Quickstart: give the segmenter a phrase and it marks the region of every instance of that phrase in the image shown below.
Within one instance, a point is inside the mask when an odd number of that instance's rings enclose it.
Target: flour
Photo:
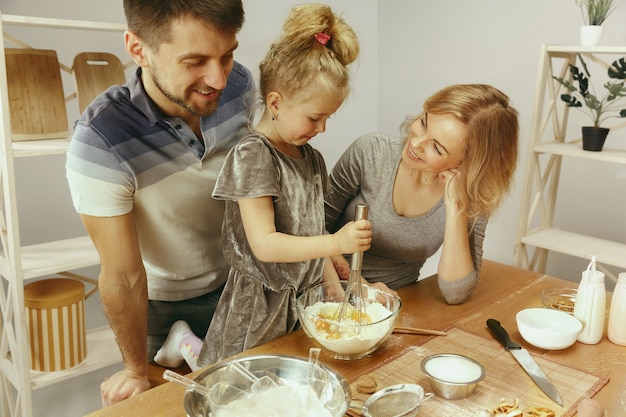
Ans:
[[[444,355],[443,356],[430,359],[425,365],[425,370],[436,379],[447,382],[454,383],[466,383],[478,380],[481,377],[482,373],[480,366],[465,358],[461,357],[453,357]]]
[[[308,307],[304,310],[313,315],[327,319],[310,319],[307,328],[316,341],[329,350],[344,355],[353,355],[367,351],[377,345],[388,333],[394,320],[383,320],[393,314],[384,305],[375,302],[367,305],[364,311],[371,324],[363,324],[357,327],[357,321],[351,318],[346,318],[339,322],[332,323],[341,303],[333,302],[318,302]]]
[[[218,409],[210,414],[211,417],[291,417],[295,415],[303,417],[333,417],[330,411],[326,409],[312,388],[307,385],[296,385],[292,386],[278,386],[268,388],[258,393],[251,394],[242,399],[235,400]]]

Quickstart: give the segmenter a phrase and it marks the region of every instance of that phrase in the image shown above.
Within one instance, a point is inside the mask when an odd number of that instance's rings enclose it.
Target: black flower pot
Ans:
[[[607,128],[582,127],[582,136],[583,150],[592,151],[601,151],[603,147],[606,138],[609,132],[609,128]]]

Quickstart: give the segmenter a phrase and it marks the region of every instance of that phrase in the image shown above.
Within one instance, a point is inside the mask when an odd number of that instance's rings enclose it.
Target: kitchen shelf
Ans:
[[[67,239],[22,247],[22,270],[24,279],[34,278],[56,273],[60,271],[59,266],[63,264],[62,271],[69,271],[92,266],[100,264],[98,254],[94,246],[89,237],[84,236],[82,237]]]
[[[64,155],[69,147],[70,139],[57,139],[37,140],[29,141],[13,142],[12,147],[14,157],[28,157],[52,155]]]
[[[581,258],[588,259],[595,255],[598,262],[626,269],[626,244],[622,244],[581,234],[571,232],[554,228],[547,228],[538,231],[530,232],[521,238],[524,244],[539,247],[548,250],[566,254]]]
[[[595,256],[600,267],[610,279],[616,281],[617,277],[604,266],[613,266],[626,269],[626,241],[612,241],[556,228],[553,224],[559,184],[567,179],[561,175],[562,158],[575,158],[626,165],[626,150],[604,148],[601,152],[583,151],[580,137],[568,138],[567,129],[569,108],[559,99],[563,89],[553,76],[568,78],[570,64],[575,64],[579,53],[583,56],[589,66],[606,70],[611,62],[626,55],[626,46],[581,47],[577,46],[542,45],[540,55],[534,107],[522,197],[522,203],[514,261],[516,266],[545,273],[548,252],[557,252],[588,260]],[[610,135],[624,135],[622,128],[626,127],[626,123],[622,122],[610,127]]]
[[[566,143],[552,142],[550,143],[543,143],[535,146],[534,149],[535,153],[549,154],[572,157],[622,164],[626,164],[626,151],[613,149],[604,147],[601,152],[592,152],[583,150],[581,143]]]
[[[51,372],[31,371],[23,289],[26,281],[53,275],[60,275],[78,279],[91,284],[94,288],[86,294],[86,298],[97,290],[97,280],[80,275],[74,271],[99,265],[99,256],[88,235],[22,246],[20,242],[20,224],[18,220],[16,174],[14,166],[15,158],[25,158],[52,155],[66,155],[71,137],[54,139],[13,141],[7,87],[7,70],[4,50],[0,57],[0,189],[0,301],[0,415],[4,417],[32,417],[32,390],[47,386],[121,362],[122,358],[111,329],[107,326],[87,330],[87,356],[80,364],[67,369]],[[123,33],[126,28],[125,24],[7,15],[0,14],[0,34],[3,47],[32,48],[6,31],[5,27],[19,26],[28,28],[55,29]],[[66,95],[66,104],[77,97],[75,93]],[[71,72],[71,68],[59,62],[60,70]]]
[[[4,26],[19,26],[26,27],[49,28],[61,29],[84,30],[118,32],[124,32],[127,28],[126,24],[74,20],[38,17],[13,15],[2,15],[2,22]]]
[[[70,271],[91,266],[98,265],[99,259],[97,252],[88,236],[66,239],[21,247],[21,275],[23,280],[40,277],[64,271]],[[11,266],[3,255],[0,259],[0,275],[6,279],[11,273]]]

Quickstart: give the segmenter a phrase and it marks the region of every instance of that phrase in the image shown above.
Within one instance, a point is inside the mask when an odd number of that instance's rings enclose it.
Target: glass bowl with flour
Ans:
[[[324,352],[333,358],[347,360],[359,359],[368,355],[380,347],[392,332],[402,303],[398,297],[367,285],[362,285],[362,309],[356,309],[357,297],[352,294],[342,319],[338,320],[340,308],[344,295],[329,291],[323,283],[315,286],[308,290],[299,297],[296,303],[300,322],[306,334],[318,343]],[[342,281],[344,291],[347,282]]]

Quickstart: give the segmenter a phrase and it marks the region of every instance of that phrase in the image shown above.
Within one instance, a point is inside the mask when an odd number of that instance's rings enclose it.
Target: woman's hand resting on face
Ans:
[[[445,182],[444,201],[446,208],[446,210],[455,213],[463,212],[467,207],[467,198],[465,192],[465,181],[464,174],[457,168],[451,168],[453,169],[446,170],[439,173],[439,177]]]

